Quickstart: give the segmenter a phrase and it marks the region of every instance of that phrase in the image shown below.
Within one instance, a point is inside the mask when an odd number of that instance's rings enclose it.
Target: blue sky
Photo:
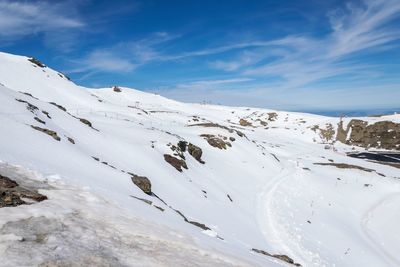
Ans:
[[[179,100],[190,102],[200,102],[205,101],[230,105],[253,106],[291,110],[343,110],[400,108],[400,0],[374,0],[340,1],[329,0],[287,1],[268,0],[260,1],[102,1],[0,1],[0,50],[12,53],[37,57],[51,67],[64,72],[79,84],[91,87],[102,87],[120,85],[158,93]]]

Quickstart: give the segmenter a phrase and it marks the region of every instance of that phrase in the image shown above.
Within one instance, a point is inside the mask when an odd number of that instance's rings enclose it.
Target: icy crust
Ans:
[[[221,253],[198,248],[190,237],[162,226],[127,214],[124,210],[104,199],[80,188],[69,186],[58,180],[38,181],[28,172],[20,168],[0,163],[0,170],[17,180],[36,188],[44,188],[39,191],[49,197],[47,201],[29,206],[21,206],[17,208],[6,208],[0,209],[0,251],[1,259],[0,266],[252,266],[249,264]]]

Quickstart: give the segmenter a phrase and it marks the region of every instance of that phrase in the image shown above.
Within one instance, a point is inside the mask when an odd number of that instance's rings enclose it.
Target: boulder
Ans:
[[[82,123],[87,125],[88,126],[92,128],[92,123],[88,120],[83,118],[79,118],[79,119]]]
[[[199,136],[203,137],[211,146],[221,149],[227,149],[227,145],[229,147],[231,147],[231,143],[228,142],[223,140],[224,139],[213,135],[207,134],[203,134]]]
[[[203,164],[206,163],[201,159],[202,155],[202,149],[199,147],[189,142],[188,149],[189,154],[199,162]]]
[[[180,151],[185,152],[187,147],[187,142],[185,141],[179,141],[177,144],[178,148],[179,146]]]
[[[114,92],[118,92],[116,93],[122,92],[121,88],[117,87],[119,86],[115,86],[112,88]]]
[[[182,168],[187,169],[189,169],[188,168],[185,161],[181,159],[179,159],[175,157],[168,154],[164,154],[164,158],[166,162],[167,162],[174,167],[174,168],[180,172],[184,171],[182,169]]]
[[[240,119],[239,122],[240,125],[243,126],[253,126],[251,125],[253,124],[248,121],[244,119]]]
[[[274,112],[269,112],[271,113],[267,113],[268,117],[267,120],[272,121],[276,121],[276,120],[278,116],[278,114]]]
[[[145,176],[141,176],[134,174],[130,173],[131,175],[132,182],[137,186],[145,193],[149,195],[153,194],[152,193],[151,188],[151,184],[150,180],[146,177]]]
[[[0,175],[0,188],[13,188],[19,185],[18,184],[18,183],[14,181],[7,177]]]
[[[25,204],[32,204],[25,201],[27,199],[38,202],[48,199],[45,195],[39,194],[36,190],[32,190],[22,187],[16,182],[7,177],[0,175],[0,208],[5,207],[13,207]]]

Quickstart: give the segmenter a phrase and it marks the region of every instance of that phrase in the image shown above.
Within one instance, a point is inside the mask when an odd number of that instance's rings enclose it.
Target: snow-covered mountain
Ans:
[[[394,160],[385,163],[347,156],[348,151],[354,153],[369,151],[400,151],[400,115],[362,118],[336,118],[255,108],[218,106],[180,103],[157,95],[120,87],[93,89],[78,86],[62,74],[31,58],[0,53],[0,248],[0,266],[325,266],[400,266],[400,229],[400,174],[398,154],[384,155]]]

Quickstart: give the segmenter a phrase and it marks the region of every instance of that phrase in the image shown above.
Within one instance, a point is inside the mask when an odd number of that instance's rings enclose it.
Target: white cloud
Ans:
[[[66,71],[69,73],[76,73],[91,72],[89,76],[94,72],[128,72],[133,71],[137,66],[127,58],[122,56],[118,56],[110,51],[102,50],[94,50],[84,58],[73,62],[79,67]]]
[[[55,31],[61,29],[76,29],[84,26],[84,22],[75,17],[71,13],[71,7],[64,3],[59,3],[39,1],[16,1],[0,0],[0,38],[16,38],[38,33]]]
[[[89,71],[92,72],[129,72],[150,62],[162,60],[162,56],[154,47],[179,37],[175,35],[171,35],[165,32],[156,32],[145,38],[136,41],[122,42],[109,47],[95,49],[91,51],[82,58],[72,61],[73,65],[78,67],[65,71],[68,73],[81,73]]]
[[[95,51],[90,54],[85,60],[86,65],[88,69],[93,70],[112,71],[116,71],[127,72],[132,71],[135,67],[135,65],[125,58],[117,56],[111,53],[104,51]]]
[[[263,65],[250,67],[247,68],[242,72],[247,75],[262,76],[268,75],[282,78],[284,81],[281,86],[288,87],[296,87],[301,86],[326,78],[342,75],[357,74],[357,76],[362,77],[361,73],[369,73],[375,69],[371,66],[364,63],[347,61],[353,56],[362,52],[369,53],[376,51],[381,51],[384,46],[395,40],[400,39],[400,30],[388,26],[387,22],[394,19],[400,15],[400,1],[385,0],[369,1],[364,1],[364,5],[347,5],[346,9],[338,10],[329,14],[332,30],[330,34],[319,38],[303,37],[293,38],[288,42],[284,41],[276,45],[281,49],[287,51],[282,56]],[[258,54],[260,58],[267,58],[269,53]],[[287,40],[291,38],[285,38]]]
[[[219,87],[231,84],[236,84],[250,81],[253,79],[247,78],[235,78],[231,79],[227,79],[209,80],[202,80],[186,83],[182,83],[175,86],[176,89],[185,89],[189,88],[194,90],[201,89],[211,89],[215,87]]]

